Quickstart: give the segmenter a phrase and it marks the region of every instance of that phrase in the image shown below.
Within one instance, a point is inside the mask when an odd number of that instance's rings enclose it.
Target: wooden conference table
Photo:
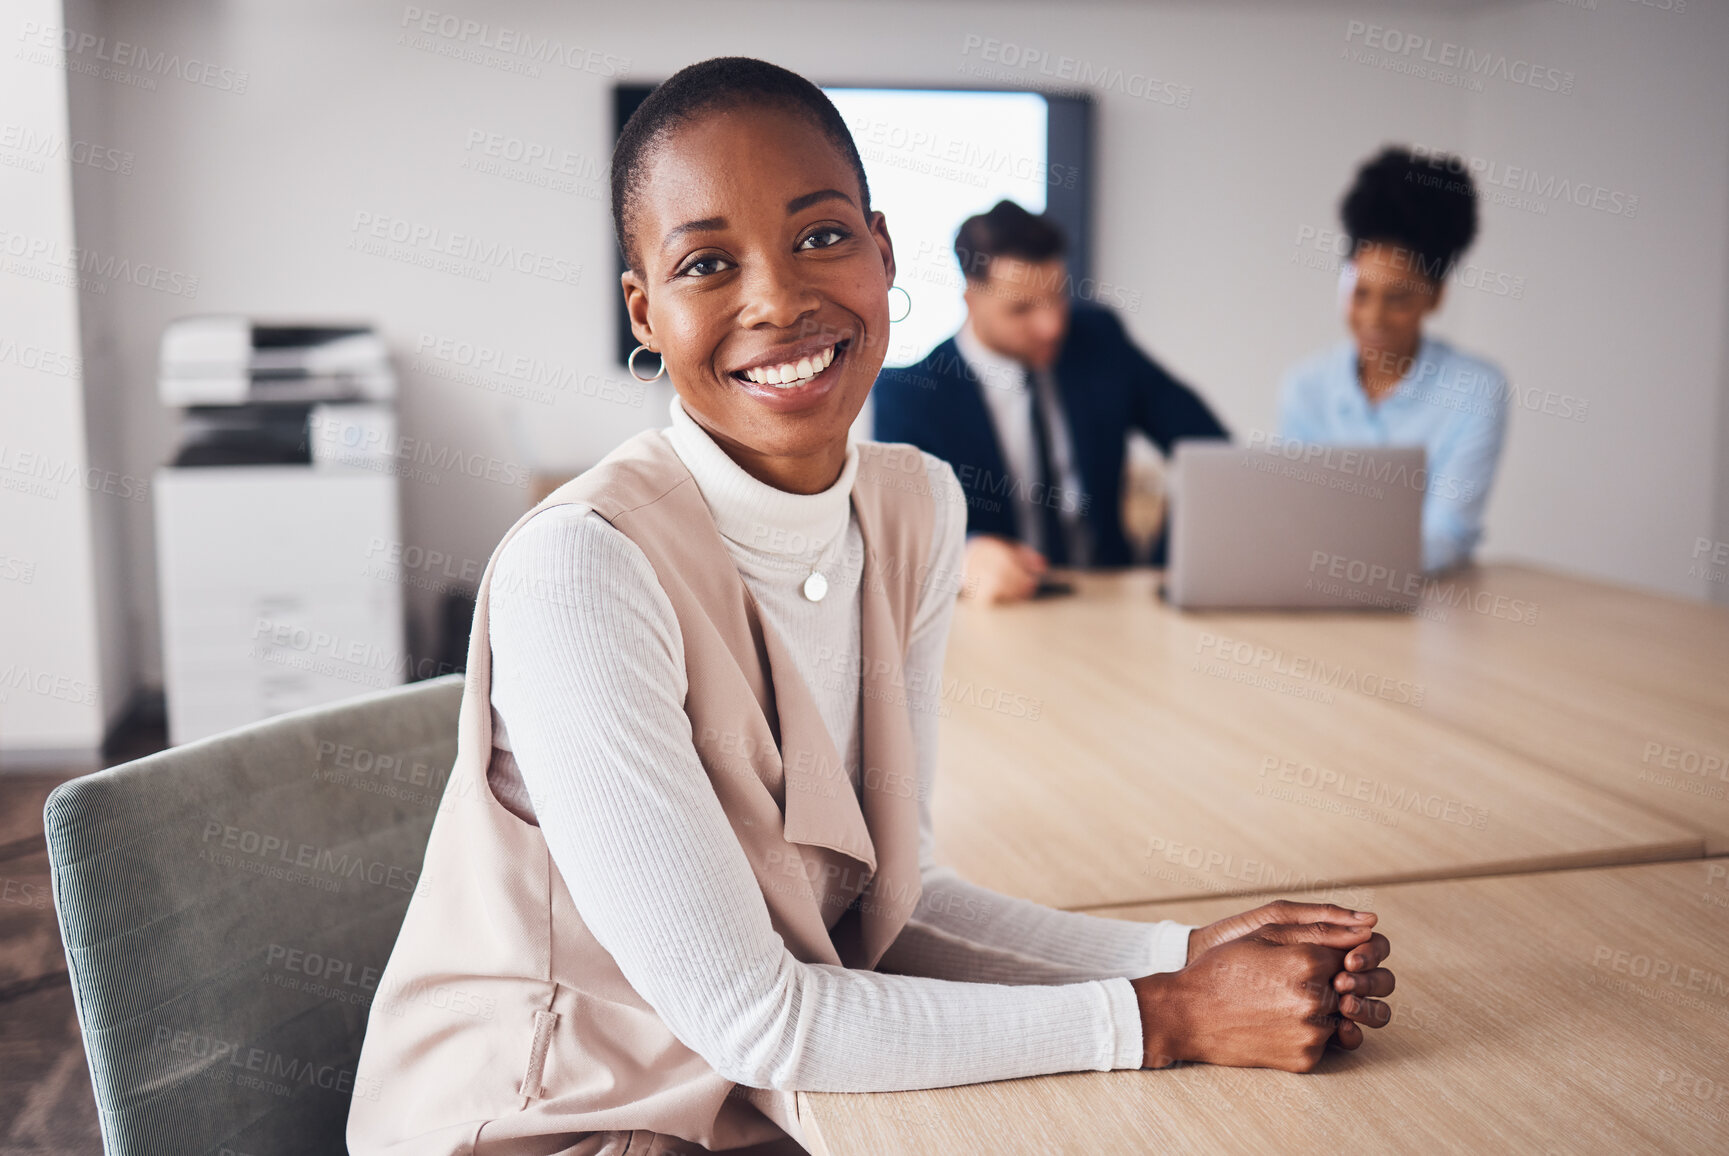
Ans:
[[[1088,1072],[893,1094],[800,1096],[809,1136],[829,1156],[1190,1152],[1366,1153],[1375,1152],[1722,1152],[1729,1142],[1729,859],[1394,885],[1378,889],[1376,908],[1395,945],[1388,963],[1398,975],[1393,1020],[1353,1053],[1333,1052],[1308,1074],[1194,1064],[1157,1071]],[[1242,908],[1239,901],[1212,899],[1109,911],[1122,918],[1209,921]]]
[[[944,676],[940,768],[933,806],[940,857],[983,886],[1066,908],[1337,885],[1348,890],[1395,881],[1699,856],[1710,838],[1729,838],[1729,803],[1635,781],[1645,747],[1729,753],[1729,684],[1708,669],[1729,654],[1729,614],[1511,566],[1469,571],[1470,588],[1488,591],[1487,613],[1428,605],[1422,616],[1351,613],[1180,614],[1156,599],[1154,571],[1075,576],[1077,596],[1007,608],[958,607]],[[1685,625],[1641,633],[1640,622],[1667,612]],[[1534,624],[1495,616],[1494,596],[1506,589],[1503,613],[1536,614]],[[1602,605],[1639,607],[1600,628]]]
[[[809,1095],[803,1099],[833,1156],[884,1151],[966,1152],[1314,1147],[1334,1151],[1342,1139],[1478,1138],[1478,1146],[1530,1148],[1539,1132],[1552,1151],[1647,1148],[1646,1136],[1708,1133],[1729,1148],[1729,904],[1728,861],[1696,858],[1729,849],[1729,612],[1518,566],[1485,566],[1434,586],[1417,615],[1177,613],[1156,599],[1154,571],[1072,575],[1077,596],[1008,608],[958,607],[944,676],[941,763],[933,806],[939,857],[981,885],[1058,906],[1129,918],[1209,920],[1277,895],[1304,895],[1380,911],[1399,960],[1394,1023],[1312,1077],[1194,1067],[1173,1072],[1086,1074],[882,1096]],[[1649,982],[1591,958],[1599,946],[1707,970],[1716,986],[1679,1004],[1668,990],[1629,1002],[1626,985]],[[1572,1149],[1555,1130],[1568,1120],[1597,1130]]]

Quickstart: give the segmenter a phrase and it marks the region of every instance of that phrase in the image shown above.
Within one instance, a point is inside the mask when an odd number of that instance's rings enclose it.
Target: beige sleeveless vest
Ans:
[[[432,828],[421,878],[372,1006],[356,1079],[372,1093],[353,1100],[347,1135],[354,1156],[473,1153],[477,1156],[726,1149],[802,1138],[792,1093],[736,1087],[673,1035],[586,928],[538,828],[497,801],[486,781],[491,760],[511,758],[492,744],[487,596],[497,554],[534,512],[555,504],[586,502],[644,551],[677,614],[688,674],[686,709],[701,762],[749,860],[776,930],[799,961],[871,969],[897,937],[920,895],[916,767],[901,670],[928,556],[934,512],[922,458],[914,446],[863,442],[851,498],[866,549],[861,584],[861,759],[857,793],[793,658],[760,618],[692,476],[659,429],[636,435],[518,519],[495,549],[479,585],[459,718],[458,753]]]

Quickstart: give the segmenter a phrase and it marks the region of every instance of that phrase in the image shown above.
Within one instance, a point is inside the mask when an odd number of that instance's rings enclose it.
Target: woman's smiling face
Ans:
[[[637,341],[659,351],[685,407],[730,455],[757,478],[795,492],[815,492],[833,483],[844,463],[847,431],[860,411],[884,359],[889,328],[887,294],[894,275],[892,248],[881,212],[865,215],[851,163],[808,116],[771,107],[747,106],[709,111],[676,128],[650,153],[635,195],[629,229],[642,270],[625,272],[621,281]]]

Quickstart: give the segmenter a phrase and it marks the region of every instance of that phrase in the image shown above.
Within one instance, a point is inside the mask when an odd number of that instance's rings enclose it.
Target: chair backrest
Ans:
[[[355,1064],[377,986],[420,872],[430,828],[455,756],[461,673],[284,715],[66,782],[49,795],[44,813],[54,897],[108,1154],[251,1156],[343,1151],[350,1097],[378,1092],[355,1084]]]

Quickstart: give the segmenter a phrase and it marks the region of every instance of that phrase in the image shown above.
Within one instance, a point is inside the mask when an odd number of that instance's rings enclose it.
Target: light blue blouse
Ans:
[[[1457,351],[1441,339],[1424,336],[1411,366],[1392,391],[1371,404],[1358,382],[1356,345],[1349,338],[1297,365],[1282,379],[1280,391],[1280,434],[1284,439],[1317,444],[1421,445],[1426,449],[1428,478],[1422,513],[1423,565],[1431,573],[1467,562],[1482,535],[1482,518],[1504,440],[1509,410],[1509,390],[1505,376],[1492,363]]]

